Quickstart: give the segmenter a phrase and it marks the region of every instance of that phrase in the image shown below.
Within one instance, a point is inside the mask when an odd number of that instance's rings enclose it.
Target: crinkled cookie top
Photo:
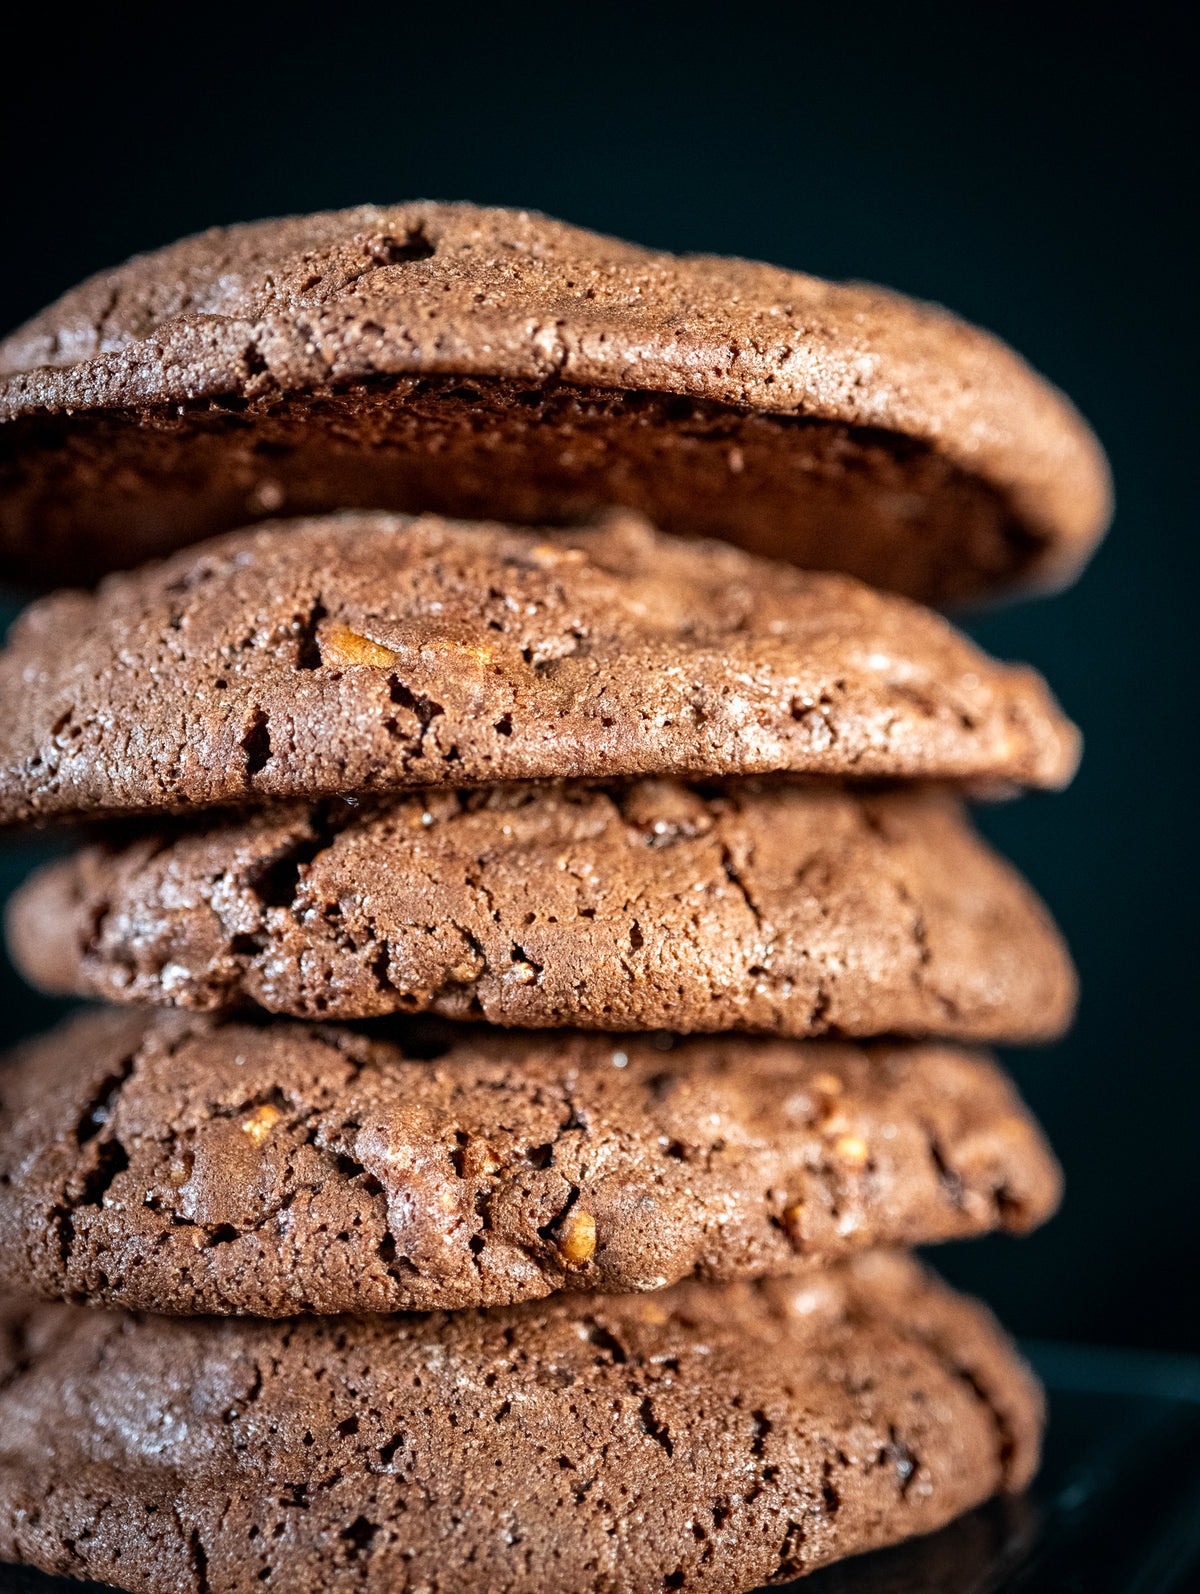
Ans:
[[[995,662],[934,613],[843,576],[806,573],[715,543],[692,543],[662,535],[627,513],[592,528],[551,532],[379,514],[348,514],[239,532],[161,564],[109,578],[95,596],[68,591],[31,606],[17,623],[0,658],[0,821],[190,809],[215,804],[556,778],[608,779],[644,774],[701,777],[780,772],[859,777],[921,777],[1059,787],[1074,773],[1079,739],[1036,672]]]

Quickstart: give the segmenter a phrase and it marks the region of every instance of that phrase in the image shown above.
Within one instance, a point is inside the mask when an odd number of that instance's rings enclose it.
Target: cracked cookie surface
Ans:
[[[392,1026],[390,1039],[276,1020],[260,1027],[189,1016],[101,1012],[79,1017],[13,1057],[0,1078],[0,1287],[157,1312],[286,1314],[474,1307],[534,1299],[558,1289],[644,1292],[691,1275],[711,1279],[809,1273],[813,1265],[874,1245],[919,1244],[1000,1229],[1023,1233],[1048,1217],[1059,1197],[1058,1169],[1036,1125],[995,1063],[980,1055],[937,1046],[631,1036]]]
[[[998,341],[940,310],[864,284],[837,284],[751,262],[652,252],[527,212],[424,203],[375,207],[212,230],[92,278],[0,343],[0,540],[8,565],[41,582],[52,564],[80,580],[270,513],[377,507],[561,523],[613,503],[640,510],[669,531],[719,536],[814,569],[838,569],[933,602],[957,601],[1014,586],[1062,584],[1089,555],[1111,512],[1107,469],[1099,445],[1067,401]]]
[[[989,1315],[903,1258],[875,1252],[802,1281],[680,1286],[648,1296],[559,1295],[546,1302],[479,1313],[286,1320],[155,1318],[8,1302],[0,1328],[0,1556],[150,1594],[199,1587],[216,1594],[245,1594],[272,1585],[304,1593],[344,1582],[369,1591],[643,1594],[677,1587],[728,1594],[797,1576],[833,1559],[934,1529],[997,1491],[1022,1489],[1035,1467],[1042,1407],[1035,1383]]]
[[[869,777],[927,777],[1046,786],[1064,785],[1076,765],[1079,738],[1034,670],[996,663],[937,615],[843,577],[805,573],[716,544],[680,542],[625,514],[594,528],[551,533],[386,515],[349,514],[241,532],[162,564],[110,579],[95,596],[67,592],[31,606],[18,621],[0,658],[0,821],[196,808],[203,805],[559,777],[608,779],[637,774],[727,775],[783,771]]]
[[[973,832],[957,799],[945,792],[904,789],[870,795],[828,783],[738,782],[699,788],[668,780],[614,787],[513,785],[472,793],[431,791],[374,805],[298,805],[161,830],[140,828],[130,840],[92,845],[32,876],[9,902],[9,945],[21,972],[40,987],[123,1001],[214,1010],[249,1002],[295,1017],[354,1019],[417,1010],[510,1026],[867,1036],[901,1034],[1016,1043],[1052,1038],[1067,1023],[1074,1002],[1074,974],[1059,935],[1029,886]]]

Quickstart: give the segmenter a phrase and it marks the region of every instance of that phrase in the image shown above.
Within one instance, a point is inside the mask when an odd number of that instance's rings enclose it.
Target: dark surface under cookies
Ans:
[[[6,1325],[16,1373],[0,1393],[0,1553],[158,1591],[197,1581],[217,1594],[275,1583],[292,1593],[347,1575],[367,1590],[409,1586],[622,1593],[685,1586],[732,1593],[939,1525],[997,1491],[1022,1489],[1036,1464],[1041,1411],[1038,1389],[986,1312],[942,1288],[903,1259],[874,1254],[803,1283],[679,1287],[654,1297],[570,1296],[484,1315],[296,1320],[130,1318],[61,1306],[9,1310]]]
[[[1057,930],[1027,884],[973,834],[958,800],[946,792],[899,789],[873,794],[828,783],[737,782],[699,789],[668,780],[611,788],[518,785],[475,793],[431,792],[378,804],[287,807],[175,828],[149,828],[86,848],[34,877],[10,904],[8,937],[17,962],[36,985],[128,1002],[221,1009],[249,1001],[291,1016],[351,1018],[424,1010],[507,1025],[694,1031],[744,1030],[800,1036],[905,1034],[1012,1043],[1051,1038],[1068,1022],[1074,998],[1074,974]]]
[[[947,1047],[629,1036],[394,1025],[387,1041],[331,1026],[222,1024],[196,1017],[103,1012],[85,1015],[15,1055],[0,1074],[0,1287],[163,1312],[299,1313],[474,1307],[540,1297],[557,1288],[646,1291],[691,1274],[711,1279],[788,1274],[872,1245],[909,1245],[1002,1229],[1022,1233],[1050,1216],[1060,1189],[1051,1151],[1004,1076],[986,1058]]]

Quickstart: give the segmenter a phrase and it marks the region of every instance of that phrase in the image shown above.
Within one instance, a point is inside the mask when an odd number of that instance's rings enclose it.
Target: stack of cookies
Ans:
[[[928,607],[1067,580],[1103,531],[1109,499],[1103,456],[1069,404],[995,341],[930,306],[744,262],[658,255],[526,214],[418,203],[212,231],[87,282],[0,345],[0,544],[10,574],[78,585],[32,604],[0,654],[0,819],[85,826],[75,849],[30,878],[9,907],[9,947],[35,985],[107,1001],[17,1053],[0,1080],[0,1307],[0,1556],[133,1590],[744,1591],[940,1525],[1032,1476],[1042,1420],[1038,1388],[986,1311],[941,1286],[905,1248],[1042,1222],[1059,1197],[1054,1157],[984,1044],[1052,1039],[1070,1019],[1074,976],[1058,934],[1029,887],[973,833],[963,798],[1066,783],[1078,738],[1035,673],[991,660]]]

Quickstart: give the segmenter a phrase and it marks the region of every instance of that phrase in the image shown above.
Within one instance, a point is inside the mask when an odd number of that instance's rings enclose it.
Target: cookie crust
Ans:
[[[650,780],[617,787],[515,785],[471,793],[429,791],[376,805],[292,806],[113,838],[44,867],[11,898],[8,920],[11,955],[34,985],[112,1000],[213,1010],[253,1002],[275,1013],[304,1018],[361,1019],[394,1012],[426,1012],[508,1026],[865,1036],[896,1034],[1017,1043],[1050,1039],[1070,1020],[1076,987],[1068,955],[1045,910],[1024,881],[974,834],[957,799],[943,791],[903,788],[873,795],[827,783],[733,782],[715,788]]]

